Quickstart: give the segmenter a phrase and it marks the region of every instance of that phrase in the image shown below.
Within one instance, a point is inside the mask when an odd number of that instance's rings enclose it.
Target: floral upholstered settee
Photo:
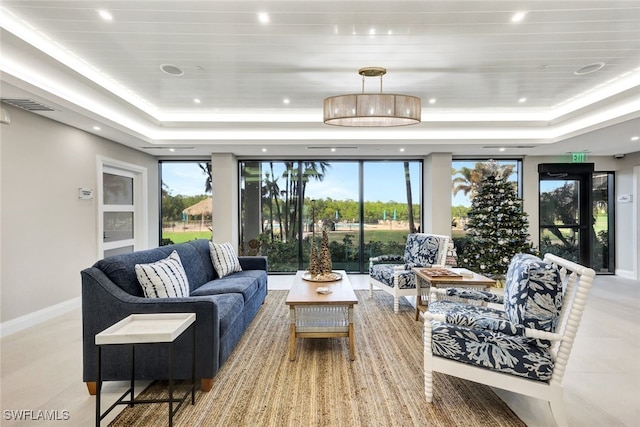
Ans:
[[[481,291],[456,288],[432,289],[429,307],[424,316],[424,389],[427,402],[433,402],[433,373],[437,372],[472,381],[546,401],[558,426],[567,426],[563,397],[562,381],[595,275],[594,270],[552,254],[546,254],[543,260],[528,254],[519,254],[513,257],[509,267],[503,296]],[[446,301],[450,296],[485,302],[488,306],[467,305],[464,301]],[[496,303],[503,304],[503,310],[494,307]]]
[[[538,380],[549,380],[553,371],[553,357],[549,349],[551,341],[527,337],[525,333],[526,328],[551,332],[555,331],[562,306],[562,282],[558,268],[530,254],[517,254],[511,261],[507,274],[504,296],[473,289],[452,288],[446,289],[446,295],[464,298],[481,299],[486,302],[503,304],[504,311],[491,308],[444,300],[430,302],[429,312],[433,314],[444,314],[447,321],[434,324],[432,330],[433,354],[499,371]]]
[[[413,233],[408,235],[403,256],[395,255],[384,255],[370,258],[369,271],[370,293],[372,297],[374,286],[394,296],[394,313],[399,313],[399,297],[404,296],[413,296],[417,295],[415,279],[415,275],[411,268],[416,267],[445,267],[449,239],[450,236],[421,233]]]

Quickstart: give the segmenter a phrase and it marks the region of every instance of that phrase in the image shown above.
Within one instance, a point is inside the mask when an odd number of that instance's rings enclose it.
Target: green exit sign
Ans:
[[[573,152],[575,153],[571,153],[572,159],[572,163],[582,163],[586,162],[587,154],[584,152]]]

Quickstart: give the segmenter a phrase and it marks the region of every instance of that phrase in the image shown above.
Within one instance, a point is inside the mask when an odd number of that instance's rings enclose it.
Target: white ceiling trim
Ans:
[[[160,110],[155,106],[121,85],[92,66],[49,39],[7,9],[0,6],[0,26],[71,69],[81,74],[93,82],[162,123],[168,124],[172,122],[189,123],[220,123],[224,122],[239,123],[282,123],[286,122],[305,123],[317,123],[323,119],[318,113],[291,109],[286,114],[261,111],[236,111],[220,110],[200,111],[195,113],[178,111],[170,112]],[[456,110],[456,113],[448,113],[444,110],[423,109],[424,122],[442,122],[481,121],[494,122],[507,121],[552,122],[595,103],[602,102],[611,97],[640,85],[640,66],[634,71],[610,80],[604,84],[548,110],[533,109],[515,112],[501,110],[493,112],[464,111]],[[52,93],[62,93],[65,89],[56,86],[54,81],[45,82],[41,75],[38,79],[37,73],[29,73],[34,75],[30,82],[35,81],[46,83]],[[19,68],[17,63],[12,66]],[[82,104],[86,108],[86,102]]]

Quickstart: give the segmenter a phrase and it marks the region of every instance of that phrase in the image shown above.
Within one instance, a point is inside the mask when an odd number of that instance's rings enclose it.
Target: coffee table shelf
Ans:
[[[290,306],[290,343],[289,356],[290,360],[295,360],[295,354],[296,338],[318,338],[349,337],[350,360],[355,360],[355,341],[353,307],[358,301],[345,271],[338,271],[341,275],[340,280],[329,282],[311,282],[303,279],[304,271],[298,271],[285,303]],[[326,287],[332,291],[328,294],[322,294],[317,292],[318,287]]]

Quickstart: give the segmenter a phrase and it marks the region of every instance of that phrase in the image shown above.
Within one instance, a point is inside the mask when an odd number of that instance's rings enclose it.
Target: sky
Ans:
[[[406,190],[404,178],[403,162],[373,162],[365,164],[365,200],[389,202],[387,201],[406,202]],[[325,179],[321,182],[312,180],[307,184],[306,196],[314,198],[331,198],[337,200],[343,200],[347,199],[358,200],[358,162],[332,162],[327,171]],[[204,187],[205,177],[196,162],[164,162],[162,168],[162,179],[164,183],[168,184],[171,194],[196,195],[204,194]],[[412,194],[415,202],[419,202],[419,189],[418,184],[419,176],[417,164],[414,164],[411,170],[411,174],[415,184],[412,188]],[[281,162],[274,162],[274,172],[278,177],[284,169]],[[279,178],[278,183],[283,186],[284,178]]]
[[[364,180],[365,184],[364,193],[365,200],[387,202],[391,201],[406,203],[406,190],[405,186],[403,162],[399,161],[373,161],[364,163]],[[327,169],[325,179],[321,182],[312,180],[308,183],[306,193],[309,197],[321,199],[329,197],[336,200],[358,200],[358,162],[341,161],[330,162],[331,167]],[[205,175],[195,162],[163,162],[162,177],[164,183],[168,184],[171,194],[176,195],[180,194],[190,196],[204,194]],[[412,183],[412,192],[414,203],[419,203],[419,167],[417,163],[412,163],[411,169]],[[456,196],[452,198],[452,206],[470,206],[470,200],[459,191]],[[468,167],[474,168],[476,161],[454,161],[454,168]],[[281,162],[274,162],[274,172],[277,176],[281,175],[284,168]],[[279,177],[278,183],[284,186],[284,179]]]

